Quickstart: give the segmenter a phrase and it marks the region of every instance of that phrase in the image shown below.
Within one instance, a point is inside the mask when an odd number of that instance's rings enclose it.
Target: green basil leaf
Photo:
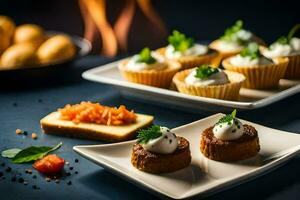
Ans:
[[[62,143],[60,143],[54,147],[43,146],[39,147],[35,146],[27,147],[29,148],[24,149],[14,156],[12,160],[13,163],[24,163],[37,160],[43,157],[49,153],[61,147],[62,145]]]
[[[22,149],[14,148],[10,149],[9,149],[2,151],[1,155],[2,157],[11,158],[15,157],[15,155],[19,153]]]

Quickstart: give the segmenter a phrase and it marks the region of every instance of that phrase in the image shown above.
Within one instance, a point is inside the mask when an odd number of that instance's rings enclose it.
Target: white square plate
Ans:
[[[192,159],[191,166],[173,173],[157,175],[146,173],[138,170],[131,165],[130,159],[132,146],[136,141],[131,141],[112,144],[84,146],[76,146],[73,148],[77,153],[103,167],[115,174],[120,176],[158,195],[170,197],[176,199],[181,199],[199,195],[198,197],[203,197],[227,188],[237,185],[266,173],[282,164],[298,154],[300,150],[300,135],[269,128],[243,120],[242,122],[252,125],[257,129],[260,141],[261,150],[258,155],[250,159],[238,162],[232,163],[219,162],[207,159],[200,153],[200,136],[202,131],[208,127],[213,125],[224,114],[217,114],[198,121],[172,129],[176,134],[184,137],[189,140],[190,144]]]
[[[258,90],[241,88],[240,93],[240,101],[233,101],[209,98],[184,94],[173,90],[159,88],[135,83],[129,82],[123,79],[120,74],[117,66],[120,61],[116,61],[105,65],[94,68],[84,72],[82,75],[85,79],[92,81],[108,84],[119,87],[128,95],[144,99],[144,100],[151,99],[150,103],[161,103],[188,108],[192,108],[192,110],[199,109],[215,110],[219,111],[223,110],[227,110],[226,108],[252,109],[266,106],[280,100],[297,93],[300,91],[300,81],[284,80],[285,79],[280,80],[279,88],[271,90]]]

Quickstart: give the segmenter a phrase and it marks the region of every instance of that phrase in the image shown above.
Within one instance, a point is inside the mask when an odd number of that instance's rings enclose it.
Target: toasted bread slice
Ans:
[[[135,136],[137,130],[148,126],[152,124],[154,117],[149,115],[137,114],[137,119],[135,123],[127,125],[113,126],[102,125],[93,123],[83,123],[75,124],[74,122],[66,120],[61,120],[59,112],[53,112],[45,117],[40,121],[41,127],[46,134],[52,134],[62,136],[67,136],[86,139],[102,140],[107,141],[112,141],[114,142],[119,141],[123,141],[131,139]]]

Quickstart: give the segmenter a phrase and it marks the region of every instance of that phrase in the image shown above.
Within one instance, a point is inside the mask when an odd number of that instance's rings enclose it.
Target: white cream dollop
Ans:
[[[152,64],[148,64],[143,62],[138,62],[139,57],[138,55],[134,55],[128,62],[126,65],[126,67],[128,70],[135,71],[152,70],[162,70],[166,68],[167,68],[167,64],[165,63],[165,59],[161,56],[154,52],[151,52],[151,56],[156,60],[156,62]]]
[[[243,49],[245,47],[237,42],[235,41],[241,40],[246,42],[250,42],[253,36],[253,34],[249,31],[242,29],[233,35],[232,41],[223,40],[219,40],[217,48],[222,51],[226,52],[235,51],[239,51]]]
[[[265,65],[273,63],[269,60],[263,57],[256,58],[252,59],[251,57],[247,56],[244,57],[239,54],[235,56],[234,55],[231,59],[230,57],[230,63],[235,66],[244,66],[242,67],[249,66],[260,65],[264,66]]]
[[[165,54],[166,58],[171,59],[177,59],[184,56],[197,56],[206,54],[208,51],[208,47],[204,45],[198,44],[194,44],[193,46],[189,48],[185,51],[184,52],[176,51],[174,47],[172,45],[168,45],[166,48]]]
[[[244,47],[241,45],[235,42],[232,42],[223,40],[219,40],[218,44],[217,45],[217,49],[224,52],[237,51],[241,51]]]
[[[226,73],[223,70],[219,69],[218,68],[218,72],[213,74],[209,77],[204,79],[200,79],[196,77],[195,78],[196,73],[196,69],[195,68],[185,79],[185,83],[189,85],[200,86],[204,86],[219,85],[226,84],[230,82],[228,78]]]
[[[290,41],[290,44],[293,49],[294,52],[300,53],[300,39],[298,38],[294,38],[296,37],[292,38]]]
[[[286,44],[275,43],[271,45],[269,49],[263,50],[262,53],[265,57],[270,58],[275,58],[279,57],[292,55],[293,50],[291,46],[292,45]]]
[[[235,140],[239,138],[243,135],[244,128],[242,123],[237,119],[235,118],[230,121],[231,122],[227,122],[216,124],[213,128],[213,133],[215,137],[221,140]]]
[[[243,29],[241,30],[236,33],[236,37],[241,40],[246,41],[250,41],[253,35],[251,32]]]
[[[170,131],[170,129],[166,127],[160,127],[160,130],[162,134],[160,137],[153,139],[149,140],[146,144],[142,144],[143,148],[149,151],[162,154],[170,154],[174,152],[177,148],[178,144],[178,140],[176,135]]]

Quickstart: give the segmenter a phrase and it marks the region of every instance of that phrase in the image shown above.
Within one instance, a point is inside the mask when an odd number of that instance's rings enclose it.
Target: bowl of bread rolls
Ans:
[[[14,73],[22,71],[23,75],[23,71],[42,70],[50,68],[62,68],[69,65],[68,64],[78,58],[87,55],[91,49],[91,44],[86,40],[77,36],[71,36],[64,33],[52,31],[45,31],[41,26],[34,24],[23,24],[17,26],[13,20],[9,17],[0,15],[0,75],[14,72]]]

